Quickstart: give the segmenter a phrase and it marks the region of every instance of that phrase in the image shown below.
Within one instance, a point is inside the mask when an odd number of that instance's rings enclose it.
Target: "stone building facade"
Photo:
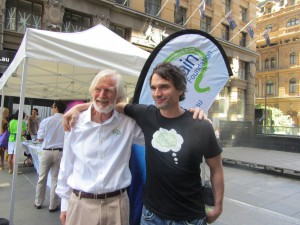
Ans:
[[[0,0],[0,17],[1,21],[0,32],[0,50],[5,51],[17,51],[27,26],[28,27],[59,32],[73,32],[85,30],[100,23],[106,26],[128,41],[150,52],[164,38],[177,31],[185,29],[200,29],[212,34],[222,45],[228,57],[234,74],[219,95],[209,111],[210,116],[225,121],[254,121],[254,105],[256,62],[258,55],[256,51],[256,43],[250,36],[246,28],[248,24],[255,23],[256,9],[256,0],[204,0],[206,4],[204,19],[200,19],[199,10],[200,0],[181,0],[179,8],[175,6],[173,0],[59,0]],[[230,11],[237,25],[235,29],[231,30],[225,17]]]
[[[268,1],[262,2],[256,19],[257,25],[257,31],[261,34],[265,34],[267,29],[270,41],[270,46],[267,45],[263,36],[257,39],[257,50],[260,54],[256,64],[257,70],[255,81],[256,104],[264,105],[280,109],[285,114],[291,116],[295,125],[299,125],[300,107],[300,0],[290,0],[286,1]]]

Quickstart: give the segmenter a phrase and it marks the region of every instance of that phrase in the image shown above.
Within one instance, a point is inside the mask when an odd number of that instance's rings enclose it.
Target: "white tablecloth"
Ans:
[[[31,154],[33,163],[37,173],[39,172],[39,168],[40,156],[43,150],[42,149],[41,143],[33,143],[30,141],[25,141],[21,143],[23,144],[22,145],[24,152]],[[51,187],[51,169],[50,169],[47,180],[47,186]]]

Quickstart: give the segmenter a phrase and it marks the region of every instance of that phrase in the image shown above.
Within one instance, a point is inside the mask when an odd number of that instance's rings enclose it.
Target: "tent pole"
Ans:
[[[10,214],[9,225],[13,225],[14,211],[15,193],[16,185],[16,181],[18,170],[19,155],[20,155],[22,148],[21,138],[22,126],[23,118],[24,98],[26,86],[27,68],[28,59],[29,58],[25,57],[23,67],[22,79],[21,86],[20,96],[19,109],[18,122],[18,126],[16,140],[16,150],[14,156],[14,162],[13,175],[12,184],[11,197]]]

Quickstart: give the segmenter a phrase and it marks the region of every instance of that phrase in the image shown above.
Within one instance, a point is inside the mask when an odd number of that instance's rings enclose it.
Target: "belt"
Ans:
[[[125,188],[112,192],[102,194],[98,194],[88,193],[74,189],[73,192],[76,196],[81,198],[96,199],[104,199],[113,197],[118,196],[125,192],[126,190],[126,188]]]
[[[63,151],[63,148],[44,148],[43,150],[53,151],[58,150],[59,151]]]

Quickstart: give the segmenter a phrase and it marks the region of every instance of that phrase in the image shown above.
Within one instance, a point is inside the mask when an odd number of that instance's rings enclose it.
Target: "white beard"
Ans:
[[[104,108],[99,108],[101,107],[97,106],[96,102],[93,102],[93,106],[94,108],[97,112],[107,114],[111,112],[114,108],[116,104],[116,100],[113,104],[109,105],[108,106]]]

